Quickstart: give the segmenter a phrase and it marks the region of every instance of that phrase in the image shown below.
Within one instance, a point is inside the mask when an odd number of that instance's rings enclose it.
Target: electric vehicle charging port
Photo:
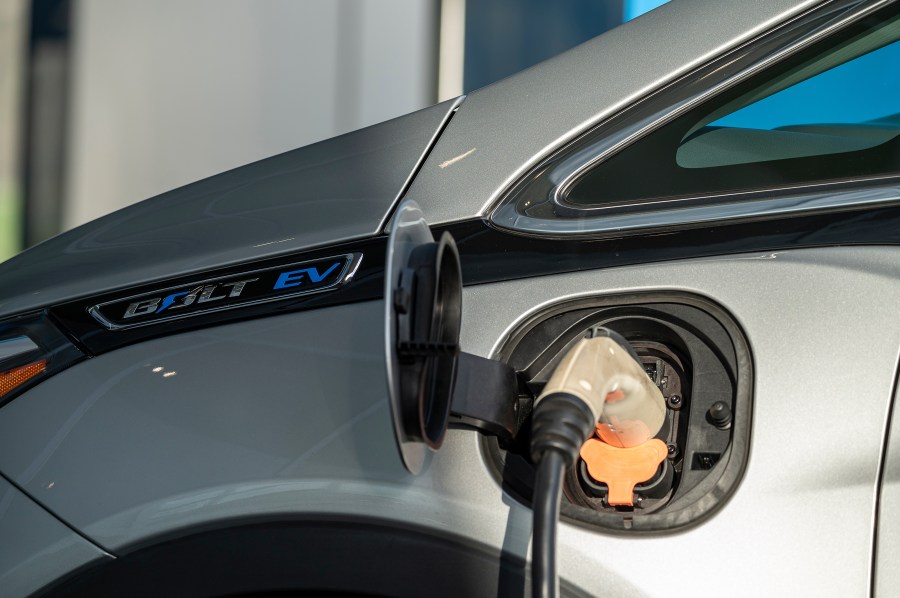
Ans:
[[[578,460],[566,473],[561,517],[606,529],[627,532],[675,530],[692,524],[712,514],[736,488],[744,469],[748,451],[751,405],[751,363],[748,344],[736,322],[725,310],[707,299],[681,293],[657,293],[649,294],[587,298],[553,306],[530,318],[511,334],[494,357],[509,364],[519,375],[521,404],[526,404],[539,394],[560,361],[573,345],[604,327],[619,333],[631,344],[651,381],[660,389],[667,407],[663,427],[640,455],[627,453],[631,450],[612,446],[595,436],[587,441]],[[501,446],[496,439],[483,439],[484,453],[507,492],[528,505],[535,471],[528,457],[528,435],[520,433],[515,442]],[[523,430],[528,430],[528,408],[519,409]]]

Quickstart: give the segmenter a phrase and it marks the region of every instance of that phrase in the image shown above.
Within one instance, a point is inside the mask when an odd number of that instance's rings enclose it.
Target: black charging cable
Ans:
[[[532,594],[534,598],[554,598],[559,595],[558,578],[556,572],[556,533],[564,474],[567,468],[573,465],[586,438],[590,437],[595,425],[595,417],[584,401],[572,395],[562,393],[545,397],[536,407],[532,417],[532,459],[538,465],[533,493]]]

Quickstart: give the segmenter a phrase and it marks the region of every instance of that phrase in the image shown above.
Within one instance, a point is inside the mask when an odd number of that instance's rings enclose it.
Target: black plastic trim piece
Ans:
[[[503,442],[510,442],[517,435],[519,428],[519,414],[518,383],[515,371],[505,363],[466,353],[460,353],[451,406],[450,427],[475,428],[496,436]]]
[[[382,300],[386,237],[382,236],[210,271],[75,300],[50,308],[50,317],[89,354],[98,354],[148,339],[240,320],[370,300]],[[595,239],[556,239],[515,233],[495,228],[483,220],[472,220],[434,227],[435,237],[449,231],[455,237],[460,254],[464,285],[482,284],[545,275],[667,261],[742,253],[769,252],[792,249],[854,245],[900,245],[900,206],[820,212],[782,219],[758,218],[712,225],[684,226],[663,232],[625,235]],[[131,293],[136,295],[205,278],[226,277],[235,273],[349,253],[362,253],[363,262],[353,278],[337,291],[214,313],[122,331],[107,331],[87,313],[91,306]]]
[[[85,350],[94,355],[148,339],[234,321],[379,298],[383,295],[383,276],[386,242],[383,236],[360,241],[336,245],[317,250],[238,264],[233,266],[150,283],[72,301],[50,308],[51,316],[83,346]],[[327,292],[313,292],[297,296],[291,293],[289,297],[265,296],[263,301],[248,303],[225,310],[195,312],[188,318],[149,322],[137,327],[109,330],[91,316],[91,309],[108,303],[121,304],[126,298],[141,297],[157,294],[160,290],[197,285],[199,281],[229,280],[244,275],[299,264],[312,264],[337,256],[353,256],[352,262],[343,268],[342,277],[336,286],[330,286]]]
[[[53,375],[86,358],[84,354],[77,348],[70,341],[47,317],[44,311],[27,313],[0,321],[0,340],[20,336],[26,336],[37,346],[34,350],[19,354],[3,360],[0,372],[6,372],[42,360],[46,360],[46,369],[0,397],[0,407],[10,402],[17,396]]]
[[[556,239],[500,231],[480,221],[466,221],[445,227],[456,237],[462,261],[464,286],[537,276],[658,262],[744,253],[767,252],[805,248],[856,245],[900,245],[900,206],[883,208],[830,211],[787,218],[755,218],[736,222],[679,227],[675,229],[594,239],[576,238]]]

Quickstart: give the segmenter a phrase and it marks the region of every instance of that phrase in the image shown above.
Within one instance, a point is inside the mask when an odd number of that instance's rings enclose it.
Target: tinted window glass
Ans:
[[[570,186],[561,201],[575,206],[631,206],[662,198],[717,194],[900,173],[900,20],[895,7],[890,17],[843,33],[844,39],[818,44],[818,48],[777,66],[689,112],[595,167]]]
[[[677,165],[684,168],[702,168],[857,151],[874,147],[889,141],[900,134],[900,42],[894,42],[753,102],[711,122],[686,136],[676,152]]]

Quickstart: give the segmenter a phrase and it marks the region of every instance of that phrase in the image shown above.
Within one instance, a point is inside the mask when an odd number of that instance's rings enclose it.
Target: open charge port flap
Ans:
[[[513,333],[494,357],[509,364],[520,378],[523,401],[539,394],[557,365],[570,347],[602,325],[622,335],[634,348],[645,373],[660,390],[666,402],[666,418],[662,430],[652,441],[660,459],[635,465],[632,457],[619,457],[595,435],[582,449],[582,458],[566,473],[562,516],[607,529],[634,532],[675,530],[712,514],[736,486],[746,462],[749,436],[751,362],[748,345],[736,322],[721,307],[705,299],[682,293],[656,293],[583,299],[549,307]],[[527,457],[527,441],[521,433],[515,442],[501,448],[495,439],[483,439],[486,454],[500,481],[511,494],[526,504],[530,501],[534,471]],[[609,473],[631,467],[634,473]]]

